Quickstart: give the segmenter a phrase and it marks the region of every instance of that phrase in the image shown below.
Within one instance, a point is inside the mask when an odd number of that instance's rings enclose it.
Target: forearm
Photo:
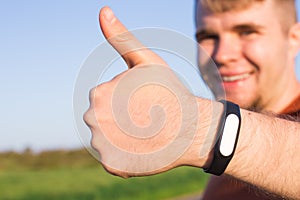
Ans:
[[[233,158],[226,169],[225,173],[236,178],[254,185],[269,192],[296,199],[300,197],[300,158],[299,154],[300,150],[300,124],[298,123],[289,121],[260,114],[244,110],[241,110],[242,120],[240,134],[236,151]]]

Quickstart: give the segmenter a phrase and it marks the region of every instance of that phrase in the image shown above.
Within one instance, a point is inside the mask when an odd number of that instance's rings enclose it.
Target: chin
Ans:
[[[230,101],[238,105],[242,108],[245,109],[249,109],[253,107],[253,103],[250,102],[252,101],[248,101],[250,100],[244,97],[229,95],[227,95],[226,98],[226,100]]]
[[[216,100],[219,100],[224,99],[228,101],[232,102],[240,106],[240,108],[246,109],[249,110],[256,110],[255,108],[257,104],[256,105],[257,101],[256,102],[254,97],[248,96],[244,94],[229,93],[228,92],[225,94],[221,92],[217,92],[219,93],[214,93]]]

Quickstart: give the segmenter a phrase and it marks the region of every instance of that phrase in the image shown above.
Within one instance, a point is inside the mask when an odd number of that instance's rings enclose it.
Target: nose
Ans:
[[[237,61],[237,60],[241,55],[242,54],[241,49],[241,45],[237,38],[236,38],[232,36],[222,36],[224,37],[219,37],[219,38],[215,46],[215,48],[212,57],[215,62],[216,62],[217,66],[221,66],[224,65]]]

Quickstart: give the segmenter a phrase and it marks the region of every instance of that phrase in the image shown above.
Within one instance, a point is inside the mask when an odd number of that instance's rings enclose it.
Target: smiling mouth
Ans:
[[[252,73],[246,73],[244,74],[237,75],[231,76],[222,76],[223,83],[224,82],[231,82],[240,81],[246,79],[252,75]]]

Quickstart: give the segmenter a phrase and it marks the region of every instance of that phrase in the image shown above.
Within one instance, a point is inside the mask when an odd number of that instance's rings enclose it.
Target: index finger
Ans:
[[[163,61],[164,60],[152,51],[144,46],[134,35],[130,33],[127,29],[117,18],[109,7],[105,7],[101,9],[99,16],[100,26],[102,30],[103,34],[108,41],[118,52],[123,58],[127,64],[129,68],[139,65],[150,64],[168,65]]]

